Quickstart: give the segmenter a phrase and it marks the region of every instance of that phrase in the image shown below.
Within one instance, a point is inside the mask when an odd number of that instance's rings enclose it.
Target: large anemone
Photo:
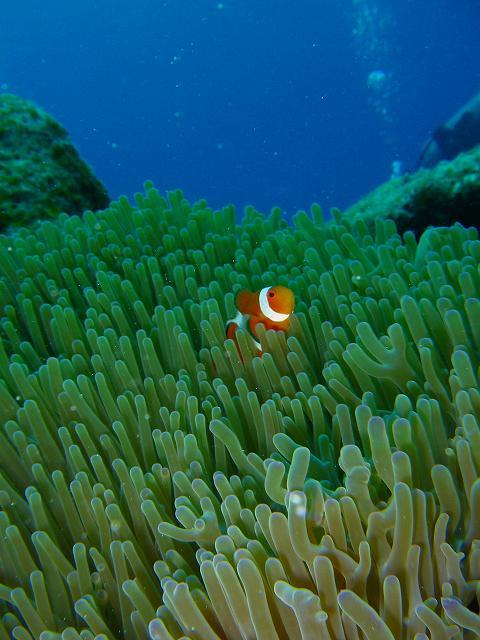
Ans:
[[[0,237],[0,640],[293,639],[367,640],[477,638],[480,634],[480,392],[478,375],[480,355],[480,244],[476,231],[458,226],[429,232],[419,251],[412,232],[400,237],[391,221],[378,220],[373,228],[335,213],[333,221],[323,222],[319,206],[297,214],[289,227],[277,209],[267,217],[248,207],[239,225],[232,207],[212,212],[203,200],[190,206],[178,191],[163,199],[149,183],[132,207],[124,197],[104,211],[39,223]],[[263,355],[257,358],[246,334],[238,333],[239,350],[225,335],[225,322],[235,314],[234,295],[241,288],[259,289],[274,283],[292,288],[298,302],[288,334],[260,331]]]

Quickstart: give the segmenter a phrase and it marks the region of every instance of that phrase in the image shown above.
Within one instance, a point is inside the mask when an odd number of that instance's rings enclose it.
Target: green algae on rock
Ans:
[[[398,231],[412,230],[418,235],[429,226],[450,226],[456,222],[479,227],[480,223],[480,146],[459,155],[451,161],[443,161],[431,169],[421,169],[415,173],[392,179],[381,185],[344,212],[346,216],[354,218],[359,217],[371,224],[378,218],[389,218],[395,221]]]
[[[60,212],[81,213],[87,209],[96,210],[105,208],[109,201],[106,190],[81,158],[70,140],[66,131],[55,119],[33,103],[11,94],[0,94],[0,162],[2,169],[0,176],[0,228],[22,224],[38,219],[56,217]]]
[[[391,220],[378,220],[373,228],[340,215],[324,226],[318,205],[298,214],[289,227],[275,208],[267,218],[249,207],[238,226],[232,206],[213,212],[202,200],[191,206],[178,191],[163,199],[149,183],[134,207],[124,197],[104,211],[49,220],[0,238],[0,638],[52,640],[215,640],[266,639],[397,640],[451,638],[470,640],[479,637],[480,523],[480,243],[476,230],[458,226],[429,232],[428,244],[417,261],[417,243],[411,231],[400,238]],[[231,340],[225,340],[225,321],[234,314],[234,293],[241,288],[258,289],[274,282],[291,287],[298,302],[289,333],[261,332],[263,356],[256,358],[244,333],[237,337],[242,358]]]

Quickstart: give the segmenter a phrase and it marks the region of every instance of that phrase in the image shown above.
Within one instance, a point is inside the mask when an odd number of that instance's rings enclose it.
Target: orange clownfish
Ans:
[[[236,299],[236,304],[238,312],[234,319],[227,322],[226,335],[237,343],[235,337],[235,332],[240,328],[248,332],[259,355],[261,355],[261,345],[257,338],[256,325],[261,322],[267,330],[272,329],[278,331],[285,331],[289,328],[290,318],[294,308],[294,294],[289,288],[279,285],[266,287],[259,291],[253,292],[245,290],[238,292]]]

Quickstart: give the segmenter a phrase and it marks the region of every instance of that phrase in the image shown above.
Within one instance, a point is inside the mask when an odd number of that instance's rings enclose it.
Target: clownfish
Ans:
[[[267,330],[286,331],[290,323],[290,317],[294,309],[294,294],[289,288],[279,285],[265,287],[259,291],[253,292],[243,290],[238,293],[235,301],[238,309],[237,315],[231,320],[227,322],[226,331],[227,338],[233,339],[238,346],[234,333],[240,328],[246,331],[251,337],[258,354],[261,355],[261,345],[257,338],[256,325],[261,322]]]

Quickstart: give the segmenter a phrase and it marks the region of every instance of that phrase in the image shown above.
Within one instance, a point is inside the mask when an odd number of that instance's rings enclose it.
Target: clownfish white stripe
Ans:
[[[260,291],[259,296],[259,301],[260,309],[264,316],[270,320],[274,322],[282,322],[289,318],[289,314],[280,313],[271,308],[269,303],[267,294],[271,287],[265,287]]]

